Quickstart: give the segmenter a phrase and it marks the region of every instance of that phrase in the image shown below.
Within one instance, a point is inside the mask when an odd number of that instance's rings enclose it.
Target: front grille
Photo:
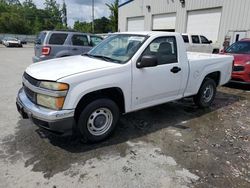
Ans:
[[[36,103],[36,93],[31,90],[25,86],[23,86],[24,90],[26,94],[29,99],[30,100],[34,103]]]
[[[24,71],[23,77],[31,84],[38,87],[40,83],[40,81],[32,77],[25,72]]]
[[[234,72],[244,71],[244,66],[234,66],[233,69]]]
[[[23,86],[24,90],[26,94],[30,101],[31,101],[36,104],[37,103],[36,99],[36,95],[38,95],[30,89],[24,85]],[[25,72],[24,72],[23,76],[25,80],[26,80],[32,85],[38,87],[40,83],[40,81],[32,77]]]

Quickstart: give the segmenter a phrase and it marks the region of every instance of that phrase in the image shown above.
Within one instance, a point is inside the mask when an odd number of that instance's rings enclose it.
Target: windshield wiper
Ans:
[[[121,63],[121,61],[119,60],[114,59],[106,56],[98,55],[93,55],[86,53],[87,54],[82,54],[89,57],[92,57],[97,58],[110,62],[114,62]]]

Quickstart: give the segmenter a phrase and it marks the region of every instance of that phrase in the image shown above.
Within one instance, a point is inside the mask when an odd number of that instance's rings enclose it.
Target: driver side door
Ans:
[[[166,37],[160,37],[153,40],[145,50],[137,62],[140,62],[142,56],[153,56],[157,58],[158,65],[154,67],[137,68],[135,63],[133,64],[132,73],[133,77],[132,82],[132,105],[134,110],[144,108],[150,106],[160,104],[172,100],[180,98],[180,90],[182,78],[183,73],[181,63],[178,62],[177,45],[175,36],[168,36]],[[179,71],[172,71],[177,69],[179,67]]]

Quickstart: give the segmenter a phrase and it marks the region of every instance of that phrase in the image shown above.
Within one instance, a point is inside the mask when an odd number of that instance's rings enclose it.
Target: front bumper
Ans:
[[[15,43],[9,43],[9,47],[21,47],[22,45],[23,44]]]
[[[51,132],[60,135],[67,135],[72,134],[72,131],[75,123],[74,116],[74,110],[62,110],[58,111],[45,108],[37,105],[31,102],[26,95],[23,89],[24,88],[21,88],[18,93],[18,95],[16,101],[17,109],[24,119],[28,119],[29,118],[34,124]]]
[[[242,72],[233,72],[232,74],[232,78],[230,82],[238,83],[243,84],[250,84],[250,72],[244,71],[240,71]]]

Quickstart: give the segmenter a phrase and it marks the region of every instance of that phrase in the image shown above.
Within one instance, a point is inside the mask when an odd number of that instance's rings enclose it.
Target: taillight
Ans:
[[[42,55],[45,55],[46,56],[50,54],[50,52],[51,48],[49,47],[43,47],[42,50]]]

